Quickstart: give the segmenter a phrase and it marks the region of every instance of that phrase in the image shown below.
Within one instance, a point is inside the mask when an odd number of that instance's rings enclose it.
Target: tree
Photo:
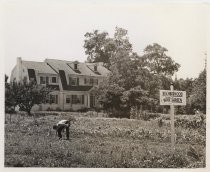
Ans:
[[[191,94],[189,97],[189,102],[191,106],[191,109],[198,109],[202,111],[204,113],[206,113],[206,69],[204,69],[199,75],[199,77],[195,79],[194,83],[193,81],[193,86]]]
[[[107,79],[103,83],[96,87],[92,90],[96,96],[97,100],[100,102],[104,109],[110,111],[116,117],[129,117],[130,113],[132,109],[137,109],[138,111],[147,110],[156,111],[156,109],[160,109],[159,106],[159,89],[169,89],[172,80],[171,76],[174,72],[178,70],[179,64],[175,63],[172,59],[165,54],[167,50],[156,43],[152,46],[147,46],[145,49],[145,54],[141,58],[137,53],[133,52],[132,45],[129,41],[127,34],[128,33],[126,29],[116,27],[115,33],[113,38],[108,37],[108,33],[100,33],[100,36],[97,31],[92,34],[89,33],[89,37],[85,40],[85,44],[86,52],[92,57],[92,61],[97,61],[96,58],[101,60],[102,62],[106,61],[109,65],[110,73]],[[107,45],[111,45],[112,49],[107,49]],[[104,52],[106,52],[106,56],[104,56]],[[128,115],[123,115],[126,113]]]
[[[152,44],[154,45],[149,45],[144,49],[144,53],[145,53],[143,57],[144,60],[147,64],[147,66],[150,71],[151,72],[155,74],[162,74],[166,76],[170,75],[171,76],[179,69],[180,65],[172,60],[171,57],[167,56],[166,53],[168,50],[160,45],[156,43]]]
[[[15,112],[15,108],[17,105],[18,104],[16,99],[17,91],[17,84],[15,83],[10,83],[6,82],[8,81],[8,77],[9,76],[5,75],[5,112],[8,113],[13,113]]]
[[[88,31],[85,35],[86,40],[85,38],[84,44],[85,52],[88,56],[87,61],[92,63],[93,62],[103,62],[105,66],[109,69],[109,68],[111,65],[111,58],[115,56],[119,49],[130,50],[132,49],[132,45],[129,42],[127,35],[127,30],[117,27],[115,29],[114,37],[112,38],[110,38],[107,32],[99,32],[98,30],[94,30],[93,33],[89,32]]]
[[[40,104],[46,101],[47,97],[51,90],[48,88],[47,88],[44,86],[36,85],[38,84],[34,81],[27,82],[26,80],[22,81],[24,82],[18,83],[18,90],[17,97],[16,95],[17,100],[20,110],[24,111],[28,113],[28,115],[31,115],[31,108],[36,104]]]
[[[110,38],[108,38],[108,33],[106,32],[101,32],[100,34],[98,30],[94,30],[93,33],[87,32],[85,35],[86,38],[84,42],[85,54],[89,55],[88,56],[87,61],[90,62],[104,62],[108,66],[110,65],[109,60],[110,57],[112,52],[115,48],[115,46]]]
[[[189,99],[192,93],[194,79],[190,78],[182,79],[183,78],[179,79],[175,79],[174,84],[174,89],[177,90],[186,91],[186,106],[177,106],[176,111],[176,113],[181,114],[191,114],[193,113],[193,109],[190,104]]]

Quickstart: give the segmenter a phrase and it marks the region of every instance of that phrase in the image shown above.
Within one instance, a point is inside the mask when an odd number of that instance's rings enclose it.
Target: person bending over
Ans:
[[[70,123],[71,119],[67,120],[63,120],[59,121],[56,125],[53,125],[53,129],[56,130],[56,136],[58,134],[59,139],[63,138],[62,137],[62,131],[65,130],[66,130],[66,139],[69,140],[69,131]]]

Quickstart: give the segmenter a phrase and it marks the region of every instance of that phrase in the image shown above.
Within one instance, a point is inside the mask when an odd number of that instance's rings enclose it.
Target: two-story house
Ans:
[[[90,94],[90,90],[94,85],[98,85],[107,76],[110,71],[104,67],[102,63],[82,63],[75,61],[68,61],[51,59],[47,59],[43,62],[25,61],[18,57],[16,65],[12,71],[10,81],[16,80],[18,82],[22,81],[24,78],[28,80],[26,81],[34,80],[41,85],[46,85],[49,87],[53,88],[53,90],[50,94],[49,99],[46,103],[39,105],[34,106],[31,110],[46,110],[50,108],[54,110],[58,109],[65,110],[71,110],[69,109],[78,110],[84,108],[91,108],[96,106],[96,101],[94,95]]]

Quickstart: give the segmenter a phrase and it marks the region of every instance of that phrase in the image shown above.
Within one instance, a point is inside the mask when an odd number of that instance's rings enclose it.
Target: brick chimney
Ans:
[[[17,76],[16,74],[17,78],[17,82],[20,82],[22,79],[22,61],[21,57],[17,57],[17,65],[16,63],[17,69]]]

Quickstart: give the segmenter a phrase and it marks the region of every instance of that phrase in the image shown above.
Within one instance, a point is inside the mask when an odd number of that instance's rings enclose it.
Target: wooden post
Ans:
[[[171,123],[171,140],[172,152],[174,152],[175,148],[175,134],[174,119],[174,105],[172,104],[170,105],[170,109]],[[173,84],[171,84],[170,89],[172,93],[174,91]],[[173,96],[172,97],[173,99]]]

